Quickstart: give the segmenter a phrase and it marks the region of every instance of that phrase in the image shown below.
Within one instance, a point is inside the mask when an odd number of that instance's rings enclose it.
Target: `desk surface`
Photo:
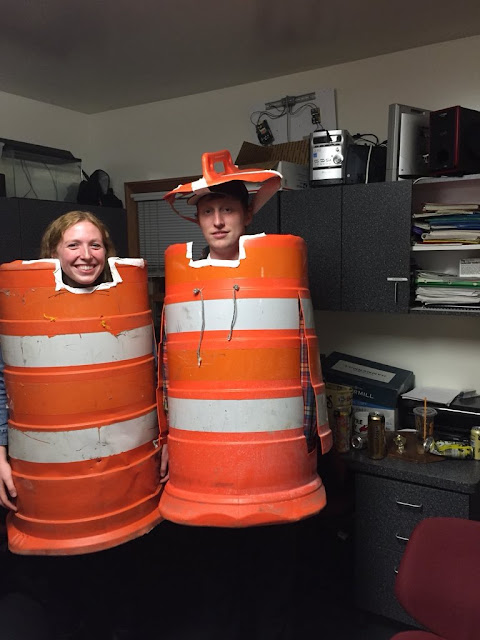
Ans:
[[[364,451],[351,451],[340,456],[351,470],[383,477],[469,494],[477,493],[480,489],[480,461],[470,460],[444,459],[440,462],[430,463],[419,463],[406,461],[388,456],[380,460],[371,460]]]

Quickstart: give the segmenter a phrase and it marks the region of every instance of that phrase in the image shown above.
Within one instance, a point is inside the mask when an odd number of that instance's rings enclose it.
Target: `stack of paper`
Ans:
[[[480,302],[480,279],[472,278],[467,278],[436,272],[420,271],[416,273],[415,282],[415,300],[427,305],[477,306]]]
[[[424,203],[422,211],[413,215],[413,224],[414,244],[422,243],[439,244],[480,244],[480,204],[476,203],[441,204],[433,203]]]
[[[403,394],[401,398],[422,401],[425,399],[429,402],[431,402],[439,404],[450,405],[452,402],[462,391],[458,390],[448,389],[436,387],[415,387],[415,388]]]

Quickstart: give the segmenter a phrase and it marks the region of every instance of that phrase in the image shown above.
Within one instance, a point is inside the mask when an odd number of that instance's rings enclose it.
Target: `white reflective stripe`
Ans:
[[[249,298],[237,299],[236,304],[237,313],[234,330],[299,330],[298,298]],[[165,308],[167,334],[187,332],[199,332],[202,326],[202,304],[200,298],[193,301],[167,304]],[[233,293],[232,289],[232,298],[209,300],[204,300],[205,331],[213,331],[217,330],[230,331],[234,310]]]
[[[328,424],[328,416],[326,399],[326,395],[323,391],[321,394],[316,395],[317,417],[317,422],[319,425]]]
[[[304,324],[306,329],[315,329],[314,314],[312,302],[310,298],[301,298],[301,303],[304,316]]]
[[[10,427],[8,435],[10,457],[28,462],[45,463],[69,463],[107,457],[129,451],[158,438],[158,423],[156,409],[144,416],[103,426],[78,430],[62,431],[23,431]]]
[[[52,367],[88,365],[122,361],[146,355],[152,353],[152,328],[150,324],[146,326],[121,332],[116,336],[107,331],[91,333],[67,334],[52,336],[22,336],[0,335],[1,346],[4,362],[10,366],[25,367]]]
[[[262,399],[221,400],[181,399],[169,396],[169,422],[170,426],[180,430],[206,432],[231,433],[245,433],[278,431],[303,428],[304,405],[302,396],[294,397]]]

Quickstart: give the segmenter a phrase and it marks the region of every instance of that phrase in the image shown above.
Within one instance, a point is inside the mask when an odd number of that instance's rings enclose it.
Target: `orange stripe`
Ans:
[[[81,318],[77,319],[57,317],[46,314],[43,320],[30,320],[22,319],[0,320],[0,333],[5,335],[24,336],[34,336],[39,335],[51,337],[58,335],[86,333],[94,333],[105,331],[116,335],[124,331],[151,325],[151,311],[144,311],[140,313],[121,316],[110,316],[103,314],[93,318],[91,312],[88,318]]]
[[[168,366],[170,384],[179,380],[216,381],[226,375],[230,381],[225,383],[231,385],[233,381],[248,380],[255,382],[263,380],[281,380],[299,375],[300,369],[300,355],[298,346],[279,348],[239,348],[237,344],[232,350],[224,344],[220,349],[210,349],[210,343],[204,343],[201,351],[202,365],[198,368],[197,353],[191,342],[182,349],[169,349]]]
[[[294,329],[251,330],[235,330],[234,327],[231,340],[227,342],[228,331],[205,331],[202,340],[202,346],[207,340],[209,347],[218,348],[224,348],[233,349],[254,348],[266,343],[273,348],[280,348],[284,346],[291,346],[294,340],[296,343],[299,339],[299,331]],[[195,332],[173,333],[169,334],[167,329],[168,350],[180,350],[184,349],[188,346],[198,345],[200,326],[199,331]]]
[[[156,409],[156,401],[152,404],[146,405],[142,402],[133,407],[127,405],[107,410],[97,410],[92,416],[92,412],[65,413],[61,414],[57,413],[41,415],[15,411],[9,420],[9,424],[16,429],[23,431],[38,430],[40,432],[43,428],[48,431],[81,430],[85,428],[99,427],[133,419],[146,415]]]
[[[101,378],[107,378],[111,376],[113,372],[120,372],[147,364],[151,368],[151,363],[154,358],[153,355],[141,356],[124,361],[112,363],[108,363],[81,365],[73,367],[69,366],[59,367],[43,367],[35,368],[31,367],[27,368],[5,365],[5,374],[12,376],[24,376],[25,380],[35,382],[40,382],[45,380],[45,375],[51,376],[53,381],[60,380],[66,376],[93,376]]]
[[[51,274],[43,281],[38,279],[39,273],[33,272],[25,266],[23,272],[3,271],[4,265],[0,265],[0,299],[1,317],[5,320],[24,320],[27,314],[32,320],[43,321],[46,316],[57,318],[84,318],[117,316],[123,313],[128,314],[144,313],[148,307],[148,289],[145,273],[137,273],[135,279],[131,280],[129,271],[144,271],[138,268],[130,267],[119,270],[123,280],[120,290],[116,287],[87,294],[76,294],[63,289],[55,293],[53,278]],[[29,307],[24,306],[27,298]]]
[[[241,260],[239,266],[233,269],[228,267],[207,266],[199,269],[189,268],[185,253],[185,245],[174,245],[166,250],[165,258],[168,265],[168,274],[169,288],[172,284],[191,283],[193,287],[196,281],[214,281],[220,278],[232,279],[247,278],[263,278],[267,280],[271,278],[297,278],[305,287],[307,283],[306,270],[306,253],[299,251],[299,247],[286,243],[268,247],[264,244],[260,247],[254,247],[253,242],[246,244],[247,260]],[[282,253],[282,260],[278,259],[280,249]],[[265,238],[261,239],[265,243]],[[298,238],[301,243],[304,242]]]
[[[247,499],[255,494],[301,486],[316,476],[316,450],[309,455],[306,451],[305,438],[302,429],[264,433],[260,434],[252,433],[229,434],[183,431],[171,428],[169,435],[169,452],[172,463],[170,467],[170,482],[177,488],[214,494],[227,495],[238,492]],[[194,469],[195,474],[189,473]],[[214,483],[213,478],[219,479]]]
[[[47,519],[56,517],[64,521],[75,518],[88,518],[125,508],[143,499],[159,487],[158,462],[159,450],[153,450],[151,442],[131,451],[102,459],[64,464],[29,463],[12,459],[12,468],[14,481],[19,491],[19,498],[17,504],[19,511],[24,517]]]
[[[75,368],[45,369],[35,369],[31,371],[12,367],[5,367],[5,379],[8,397],[15,400],[10,402],[10,417],[13,423],[32,426],[41,425],[82,423],[105,419],[109,423],[119,421],[126,411],[135,413],[146,409],[155,403],[152,356],[129,361],[125,364],[93,367],[89,366]]]
[[[235,390],[231,388],[231,381],[215,381],[215,389],[207,388],[204,383],[188,382],[184,383],[178,382],[169,385],[169,397],[181,399],[222,400],[235,400],[297,397],[302,396],[302,388],[298,379],[293,380],[275,381],[273,387],[271,382],[265,381],[263,384],[256,380],[252,380],[250,384],[246,381],[240,386],[237,382]]]

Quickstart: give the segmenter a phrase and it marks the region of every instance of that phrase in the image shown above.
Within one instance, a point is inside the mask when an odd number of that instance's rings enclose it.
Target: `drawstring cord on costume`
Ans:
[[[205,328],[205,320],[204,301],[202,289],[195,288],[193,290],[193,294],[196,295],[200,294],[201,300],[201,305],[202,321],[200,333],[199,342],[197,350],[197,362],[199,368],[201,365],[202,359],[200,353],[201,349],[201,345]]]
[[[237,316],[237,307],[236,292],[238,292],[240,288],[239,285],[235,284],[234,286],[233,284],[233,313],[230,331],[227,338],[227,341],[230,341],[232,337],[233,331]]]
[[[202,320],[200,333],[198,346],[197,351],[197,363],[199,368],[202,362],[201,353],[201,346],[205,329],[205,312],[203,292],[202,289],[196,288],[193,290],[193,294],[196,295],[200,294],[201,302],[201,308]],[[233,312],[230,330],[227,337],[227,341],[231,341],[232,336],[237,317],[237,303],[236,294],[240,288],[236,283],[233,287]]]

